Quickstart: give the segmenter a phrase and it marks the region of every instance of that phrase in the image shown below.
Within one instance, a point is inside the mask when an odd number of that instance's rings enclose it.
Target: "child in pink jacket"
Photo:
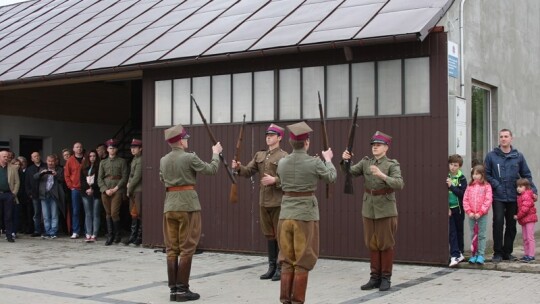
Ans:
[[[535,224],[538,220],[537,215],[537,211],[535,207],[533,193],[528,179],[521,178],[516,181],[518,195],[517,199],[518,209],[518,214],[514,216],[522,227],[522,232],[524,251],[524,256],[519,260],[527,263],[535,260]]]
[[[475,222],[478,222],[478,249],[476,255],[469,258],[469,263],[482,265],[485,261],[484,257],[486,245],[487,223],[487,216],[492,203],[492,190],[491,185],[487,181],[485,175],[485,170],[483,165],[478,165],[473,168],[471,181],[464,194],[463,204],[465,213],[469,218],[469,225],[471,233],[471,241],[474,236],[474,228]]]

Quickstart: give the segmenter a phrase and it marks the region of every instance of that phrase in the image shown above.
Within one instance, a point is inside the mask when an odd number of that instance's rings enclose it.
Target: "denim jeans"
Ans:
[[[34,211],[33,219],[34,225],[34,233],[41,233],[41,222],[42,218],[41,205],[41,201],[37,198],[32,198],[32,202]]]
[[[56,236],[58,229],[58,217],[59,213],[56,201],[51,197],[41,200],[41,204],[44,222],[45,234],[49,236]]]
[[[76,189],[72,189],[71,192],[72,202],[72,232],[77,234],[81,234],[80,215],[82,204],[81,191]]]
[[[90,235],[97,236],[99,231],[100,226],[101,210],[101,199],[96,197],[84,195],[82,197],[85,213],[85,226],[86,234]]]

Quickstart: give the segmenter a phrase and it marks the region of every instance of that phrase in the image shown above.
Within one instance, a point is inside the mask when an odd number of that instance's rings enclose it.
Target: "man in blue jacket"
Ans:
[[[513,249],[513,244],[516,234],[516,221],[513,216],[517,214],[517,199],[516,182],[520,177],[528,179],[535,194],[535,201],[537,197],[537,190],[532,180],[531,172],[522,153],[518,152],[512,145],[512,132],[506,128],[499,131],[499,145],[486,155],[485,161],[486,177],[492,187],[493,193],[493,230],[494,252],[492,262],[498,263],[504,260],[518,260],[512,255]],[[506,220],[506,230],[504,228]]]

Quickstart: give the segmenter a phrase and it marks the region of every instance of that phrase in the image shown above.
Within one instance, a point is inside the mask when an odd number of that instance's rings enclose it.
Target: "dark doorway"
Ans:
[[[20,139],[19,148],[19,155],[22,156],[26,157],[29,164],[31,163],[31,154],[36,151],[39,152],[43,160],[43,140],[42,138],[30,137],[22,137],[21,135]]]

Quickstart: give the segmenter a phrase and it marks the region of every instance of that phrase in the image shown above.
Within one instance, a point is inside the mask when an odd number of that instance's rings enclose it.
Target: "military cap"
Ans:
[[[302,141],[308,139],[309,137],[309,133],[313,131],[305,122],[301,122],[290,125],[287,126],[290,132],[290,139],[298,141]]]
[[[142,140],[137,139],[133,138],[135,139],[132,139],[132,141],[130,145],[132,147],[142,147]]]
[[[371,144],[378,143],[384,144],[389,146],[390,145],[392,141],[392,137],[382,132],[378,131],[376,131],[371,140]]]
[[[169,143],[174,143],[179,141],[182,139],[187,139],[190,137],[185,128],[180,124],[175,126],[174,126],[165,130],[164,132],[165,140]]]
[[[284,133],[284,128],[281,127],[275,124],[271,124],[268,128],[267,127],[266,134],[275,134],[279,136],[283,137]]]
[[[110,139],[106,141],[105,144],[108,147],[112,147],[117,148],[119,143],[118,140],[114,139]]]

